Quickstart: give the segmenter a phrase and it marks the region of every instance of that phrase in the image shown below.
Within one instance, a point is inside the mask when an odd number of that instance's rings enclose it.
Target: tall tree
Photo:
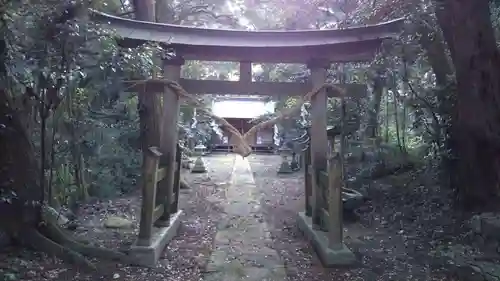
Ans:
[[[451,162],[451,171],[450,180],[452,185],[457,188],[465,206],[470,208],[489,205],[500,195],[500,53],[496,44],[494,31],[490,17],[490,8],[488,0],[467,1],[463,0],[435,0],[437,18],[450,51],[452,61],[455,69],[457,86],[455,103],[452,112],[452,126],[450,132],[450,147],[455,155]]]
[[[41,183],[44,179],[31,140],[31,136],[24,125],[27,115],[18,101],[26,101],[32,98],[40,98],[39,110],[46,110],[46,95],[37,95],[32,88],[27,87],[21,98],[11,92],[14,88],[10,86],[12,80],[7,70],[9,45],[6,39],[6,35],[9,31],[6,22],[7,7],[15,9],[3,1],[3,6],[0,10],[0,142],[0,160],[0,228],[13,238],[25,245],[46,252],[86,263],[79,254],[62,246],[66,237],[61,230],[49,217],[42,215],[42,207],[45,200],[44,196],[45,191]],[[58,6],[51,10],[53,16],[46,19],[47,28],[44,35],[51,34],[57,23],[63,23],[75,15],[71,9],[77,6]],[[53,87],[50,83],[46,83],[37,90],[46,92]]]
[[[160,130],[161,110],[158,96],[153,93],[139,93],[139,105],[138,103],[140,122],[140,136],[143,151],[152,146],[159,146],[160,138]],[[155,0],[150,0],[144,1],[138,0],[134,0],[133,4],[135,19],[143,21],[155,22]],[[148,78],[150,77],[140,77],[140,79]]]

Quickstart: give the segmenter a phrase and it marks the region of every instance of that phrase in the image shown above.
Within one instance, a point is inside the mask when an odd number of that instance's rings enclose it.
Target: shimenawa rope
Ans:
[[[318,93],[323,90],[328,90],[330,89],[339,92],[341,96],[345,96],[345,90],[335,85],[325,83],[321,86],[309,92],[301,98],[295,106],[283,110],[277,113],[277,116],[269,120],[257,124],[250,129],[243,135],[232,125],[226,120],[214,114],[210,110],[206,108],[197,100],[195,96],[185,91],[179,83],[175,81],[163,79],[155,79],[164,84],[180,97],[184,98],[187,102],[218,122],[224,131],[233,135],[236,139],[236,144],[233,150],[235,152],[243,157],[247,157],[251,154],[252,150],[248,143],[251,136],[252,138],[258,130],[272,126],[276,124],[281,120],[290,116],[296,112],[298,112],[304,103],[309,102]],[[128,88],[131,88],[138,84],[142,84],[147,82],[151,82],[153,80],[141,80],[137,81],[127,81],[133,84]]]

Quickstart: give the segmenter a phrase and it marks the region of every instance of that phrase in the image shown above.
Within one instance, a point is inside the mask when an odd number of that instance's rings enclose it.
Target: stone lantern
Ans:
[[[297,144],[295,143],[293,143],[293,149],[291,153],[292,154],[291,156],[292,158],[290,163],[290,167],[292,170],[293,171],[298,171],[300,168],[299,161],[298,163],[297,150]]]
[[[194,153],[197,157],[198,156],[191,171],[193,173],[206,173],[207,171],[204,161],[202,157],[204,155],[206,148],[207,147],[200,143],[194,147]]]
[[[293,173],[293,171],[290,166],[289,158],[292,154],[292,150],[285,145],[284,145],[278,149],[280,155],[282,160],[282,162],[278,171],[278,174],[286,174]]]

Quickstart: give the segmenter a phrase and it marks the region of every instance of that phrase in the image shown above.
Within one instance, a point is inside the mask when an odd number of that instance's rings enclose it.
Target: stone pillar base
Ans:
[[[199,156],[196,160],[194,164],[194,166],[191,171],[191,173],[206,173],[207,171],[205,164],[201,156]]]
[[[293,170],[292,170],[288,161],[283,161],[285,162],[282,162],[279,169],[277,173],[280,174],[288,174],[293,173]]]
[[[329,248],[328,237],[326,232],[319,230],[313,229],[312,220],[311,218],[305,215],[305,212],[299,212],[297,219],[297,223],[298,227],[311,242],[315,250],[321,261],[325,267],[346,266],[353,265],[357,263],[356,257],[344,244],[338,249],[333,249]]]
[[[152,241],[151,245],[147,246],[141,246],[137,245],[137,242],[132,245],[129,252],[129,256],[131,257],[131,263],[135,265],[148,267],[152,268],[156,267],[156,264],[160,258],[162,253],[166,246],[173,238],[177,234],[181,221],[182,209],[173,214],[170,218],[170,223],[168,227],[154,228],[153,233]]]

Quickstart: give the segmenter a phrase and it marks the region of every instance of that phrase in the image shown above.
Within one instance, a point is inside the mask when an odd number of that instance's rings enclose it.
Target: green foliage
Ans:
[[[496,32],[495,31],[497,42],[497,44],[500,48],[500,1],[498,0],[493,0],[491,6],[491,15],[493,26],[494,27]]]
[[[139,180],[141,160],[137,104],[137,96],[125,93],[121,80],[149,78],[160,72],[157,62],[158,55],[163,51],[160,45],[148,44],[132,49],[121,48],[116,43],[113,32],[86,20],[84,16],[87,6],[83,1],[50,1],[46,2],[26,1],[10,1],[3,19],[2,33],[7,38],[8,48],[7,61],[10,92],[14,100],[29,101],[20,105],[26,113],[26,125],[37,150],[37,156],[43,156],[46,180],[53,188],[56,197],[61,204],[70,204],[83,199],[87,191],[90,196],[105,197],[134,190]],[[220,28],[267,29],[292,29],[338,27],[378,22],[404,16],[411,22],[399,39],[384,44],[382,51],[372,63],[349,63],[331,66],[328,81],[362,83],[371,86],[367,99],[346,99],[346,122],[357,128],[353,138],[361,138],[368,123],[370,113],[375,112],[378,136],[388,145],[402,151],[436,159],[446,156],[446,129],[449,125],[448,109],[452,106],[453,88],[437,85],[435,73],[422,42],[419,26],[423,24],[430,29],[430,37],[440,39],[440,31],[437,27],[431,1],[332,1],[328,2],[306,1],[234,1],[208,0],[210,1],[171,2],[162,14],[171,23]],[[193,106],[186,105],[181,108],[179,127],[180,138],[183,143],[209,142],[213,131],[211,120],[196,113]],[[238,63],[189,61],[182,69],[185,78],[235,80],[239,74]],[[259,81],[305,81],[310,73],[303,64],[254,64],[254,80]],[[113,14],[121,14],[132,10],[130,2],[114,0],[92,1],[91,7]],[[340,102],[335,99],[328,99],[328,124],[332,126],[340,124]],[[291,130],[300,130],[309,124],[308,106],[304,106],[300,117],[281,125]],[[495,1],[491,1],[492,22],[500,35],[500,5]],[[378,101],[373,89],[373,82],[379,78],[384,82],[384,93]],[[276,101],[276,109],[293,107],[297,102],[296,97]],[[213,101],[211,97],[198,97],[208,108]]]
[[[69,4],[51,5],[12,5],[8,11],[6,21],[9,33],[8,62],[11,92],[14,99],[31,101],[22,105],[27,113],[27,125],[39,156],[43,156],[42,166],[52,197],[60,204],[72,205],[86,200],[89,195],[103,197],[133,190],[136,186],[142,160],[138,144],[138,129],[137,98],[122,94],[121,80],[138,75],[149,76],[154,71],[153,54],[159,50],[159,46],[145,45],[137,49],[124,49],[117,46],[112,31],[104,29],[77,14],[87,8],[80,9],[81,1]]]
[[[61,164],[58,168],[54,169],[54,179],[52,189],[53,187],[53,195],[59,204],[70,206],[72,206],[76,204],[87,196],[86,187],[83,189],[76,185],[73,179],[75,176],[72,168],[70,164]],[[83,197],[81,193],[82,189],[84,192]]]
[[[142,157],[139,143],[138,100],[135,94],[125,94],[121,81],[129,79],[142,79],[157,75],[160,71],[157,62],[157,56],[165,51],[156,44],[146,44],[134,49],[128,49],[117,46],[113,32],[91,22],[84,15],[89,7],[85,1],[47,3],[32,2],[28,5],[11,2],[5,18],[9,43],[7,60],[12,97],[18,101],[31,100],[21,105],[27,114],[26,123],[42,163],[49,193],[61,204],[74,205],[90,196],[105,197],[136,190],[139,180]],[[220,0],[187,3],[171,3],[168,11],[163,11],[171,23],[190,23],[196,25],[206,25],[209,21],[218,26],[231,26],[235,24]],[[193,107],[188,105],[182,108],[179,126],[183,141],[192,139],[208,142],[213,130],[209,120],[196,114]],[[227,79],[238,74],[235,63],[210,63],[190,62],[184,70],[184,76],[198,79],[215,78]],[[91,7],[111,14],[119,14],[131,11],[130,3],[112,0],[92,1]],[[200,101],[208,106],[212,103],[212,98],[200,97]]]

